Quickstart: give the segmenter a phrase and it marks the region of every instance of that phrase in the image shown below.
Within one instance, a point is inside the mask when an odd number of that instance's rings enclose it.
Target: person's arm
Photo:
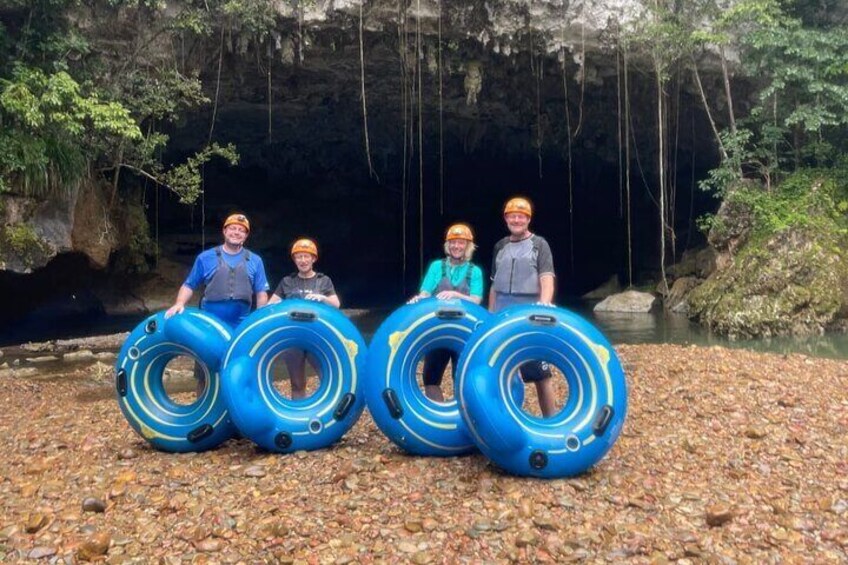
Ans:
[[[262,307],[269,303],[269,299],[268,294],[270,290],[270,286],[267,279],[263,260],[257,255],[253,255],[257,263],[253,281],[253,286],[255,301],[255,305],[257,309]]]
[[[488,308],[489,312],[494,313],[495,302],[496,298],[494,287],[493,286],[490,290],[488,300]]]
[[[555,291],[555,273],[552,253],[549,245],[544,238],[540,238],[539,245],[539,252],[537,258],[538,262],[537,266],[539,274],[540,290],[539,302],[549,305],[553,305],[553,299]]]
[[[323,295],[324,302],[337,308],[341,307],[340,306],[340,300],[337,294],[333,293],[335,294],[329,295]]]
[[[265,305],[270,305],[279,303],[282,299],[281,298],[278,294],[274,293],[273,293],[267,301]]]
[[[481,269],[475,265],[471,265],[470,268],[472,269],[469,287],[470,292],[468,296],[463,298],[479,305],[482,301],[484,293],[483,273]]]
[[[441,299],[460,299],[469,301],[479,305],[482,301],[483,293],[482,271],[477,267],[472,265],[468,268],[472,269],[471,274],[469,288],[469,294],[464,294],[458,291],[450,290],[441,292],[436,296]]]
[[[183,284],[180,288],[174,304],[166,311],[165,316],[166,319],[176,314],[182,313],[186,305],[193,295],[193,289]]]
[[[548,305],[553,305],[553,299],[555,286],[554,283],[555,279],[554,275],[550,273],[539,275],[540,289],[540,295],[539,302]]]
[[[420,300],[431,296],[431,294],[425,291],[420,291],[420,292],[416,294],[407,301],[408,305],[416,302]]]
[[[430,297],[437,286],[441,276],[441,260],[436,260],[431,263],[421,284],[419,292],[410,299],[407,303],[414,303],[424,298]]]

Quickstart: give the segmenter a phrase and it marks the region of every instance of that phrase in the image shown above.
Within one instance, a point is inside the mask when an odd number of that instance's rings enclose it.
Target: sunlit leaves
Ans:
[[[0,124],[4,125],[0,139],[0,173],[6,191],[17,182],[25,193],[40,193],[74,181],[83,173],[87,158],[85,154],[86,146],[103,135],[131,141],[141,140],[142,136],[136,123],[120,103],[101,100],[96,93],[84,92],[78,83],[64,71],[48,74],[38,69],[18,65],[9,79],[0,79]]]
[[[237,164],[240,157],[231,143],[223,147],[214,142],[186,160],[186,162],[174,167],[164,175],[163,182],[179,196],[181,202],[189,204],[195,202],[201,193],[201,179],[200,170],[203,165],[215,157],[219,157],[225,160],[231,165]]]

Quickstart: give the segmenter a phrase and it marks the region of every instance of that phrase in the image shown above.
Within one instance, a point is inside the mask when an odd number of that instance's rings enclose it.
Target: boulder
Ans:
[[[640,313],[646,313],[650,311],[654,305],[657,299],[653,294],[630,290],[607,297],[593,308],[595,312],[617,312]]]
[[[836,234],[809,229],[789,229],[773,235],[762,241],[752,242],[740,249],[727,268],[718,270],[701,285],[691,291],[688,301],[690,308],[689,315],[714,331],[736,338],[765,337],[784,335],[816,335],[839,326],[846,308],[846,295],[843,289],[848,285],[848,259],[843,257],[844,241]]]
[[[621,286],[617,275],[614,274],[605,282],[593,290],[583,295],[581,298],[591,300],[596,299],[598,300],[606,298],[614,294],[621,292]]]
[[[699,278],[691,277],[682,277],[674,281],[670,291],[665,298],[665,308],[671,312],[680,313],[688,313],[688,308],[687,295],[702,282]]]
[[[708,246],[700,248],[685,250],[679,262],[671,266],[667,270],[667,275],[672,278],[677,278],[694,276],[703,279],[707,278],[716,268],[716,261],[718,254],[714,248]]]

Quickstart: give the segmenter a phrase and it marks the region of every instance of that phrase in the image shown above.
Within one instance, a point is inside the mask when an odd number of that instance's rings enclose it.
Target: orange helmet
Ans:
[[[532,217],[532,208],[531,204],[526,198],[517,197],[509,200],[506,204],[504,210],[504,215],[511,213],[522,213],[529,217]]]
[[[250,229],[250,224],[246,216],[242,214],[233,214],[227,217],[223,225],[223,229],[225,229],[230,225],[237,224],[235,225],[240,225],[245,228],[249,233]]]
[[[304,238],[296,241],[293,245],[291,249],[291,254],[292,256],[298,253],[309,253],[313,255],[317,260],[318,256],[318,250],[317,246],[314,241]]]
[[[474,242],[473,232],[468,225],[460,223],[450,226],[446,233],[445,241],[458,240],[465,240],[470,242]]]

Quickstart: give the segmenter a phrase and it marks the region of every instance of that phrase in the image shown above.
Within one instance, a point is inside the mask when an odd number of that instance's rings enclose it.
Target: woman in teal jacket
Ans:
[[[444,245],[445,257],[434,261],[430,264],[417,294],[410,300],[410,304],[425,297],[434,296],[442,300],[461,299],[480,304],[483,297],[483,277],[482,270],[471,262],[475,247],[473,233],[466,224],[454,224],[447,230]],[[459,354],[449,350],[439,349],[428,353],[424,359],[423,378],[426,397],[438,402],[445,402],[441,388],[442,377],[449,361],[455,370]]]

